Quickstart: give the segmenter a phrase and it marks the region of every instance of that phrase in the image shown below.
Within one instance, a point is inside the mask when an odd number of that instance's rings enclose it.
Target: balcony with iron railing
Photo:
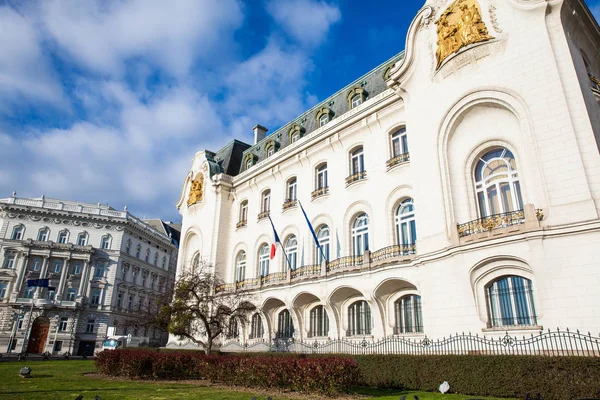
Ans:
[[[243,221],[239,221],[236,225],[236,229],[237,229],[247,226],[247,221],[245,220],[241,220]]]
[[[270,210],[266,210],[259,213],[257,218],[259,221],[267,218],[270,214]]]
[[[517,210],[509,212],[491,215],[461,224],[457,225],[458,238],[460,242],[483,240],[507,234],[520,233],[539,227],[539,223],[544,217],[543,210],[534,208],[533,205],[526,205],[525,209]]]
[[[329,194],[329,188],[328,186],[324,186],[326,187],[319,188],[315,190],[311,193],[311,199],[313,199],[313,200],[322,196]]]
[[[282,212],[297,207],[297,200],[295,199],[286,199],[283,204],[282,207]]]
[[[409,162],[410,158],[410,153],[406,152],[408,153],[403,153],[396,156],[388,160],[386,163],[387,170],[389,170],[398,165],[403,164]]]
[[[368,179],[367,178],[367,173],[366,171],[362,171],[351,175],[346,178],[346,185],[347,187],[357,182]]]
[[[275,272],[261,277],[261,285],[263,286],[275,284],[279,283],[284,282],[287,280],[287,272]]]

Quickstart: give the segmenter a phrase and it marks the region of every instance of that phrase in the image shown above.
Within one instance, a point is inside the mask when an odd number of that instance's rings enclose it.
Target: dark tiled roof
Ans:
[[[384,75],[392,65],[404,56],[404,51],[384,63],[377,67],[320,103],[309,110],[283,126],[253,146],[249,146],[243,153],[241,157],[238,171],[241,173],[246,169],[242,162],[248,153],[252,153],[256,162],[260,162],[266,158],[266,147],[270,147],[272,140],[275,147],[276,151],[291,144],[289,132],[295,125],[299,125],[302,130],[302,136],[306,135],[320,127],[316,118],[320,111],[325,107],[329,109],[331,120],[346,113],[350,109],[347,97],[350,91],[356,88],[360,88],[366,92],[365,101],[381,93],[387,89],[386,81]],[[229,175],[237,175],[237,173],[232,173]]]
[[[223,173],[233,176],[237,175],[240,170],[243,152],[251,146],[246,143],[236,140],[234,140],[218,151],[215,156],[215,160],[221,167]]]

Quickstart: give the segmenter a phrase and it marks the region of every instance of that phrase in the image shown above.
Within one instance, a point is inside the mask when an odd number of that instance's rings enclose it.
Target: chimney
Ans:
[[[266,137],[266,132],[267,134],[268,129],[258,124],[253,128],[254,134],[254,144],[256,144],[260,141]]]

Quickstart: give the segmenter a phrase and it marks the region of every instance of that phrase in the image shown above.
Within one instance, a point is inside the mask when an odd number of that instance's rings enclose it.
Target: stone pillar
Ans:
[[[66,278],[68,274],[68,269],[70,266],[70,259],[66,258],[65,257],[63,264],[62,270],[61,271],[61,275],[58,287],[56,296],[56,300],[61,301],[63,300],[63,294],[65,286]]]
[[[79,299],[87,295],[87,289],[89,277],[89,272],[90,268],[89,261],[85,259],[81,276],[79,288],[78,287],[77,299]]]
[[[44,279],[46,275],[50,260],[50,256],[45,256],[43,260],[42,267],[40,271],[39,279]],[[39,287],[35,291],[34,295],[34,299],[39,299],[43,288]]]
[[[12,292],[17,294],[20,292],[28,265],[28,260],[29,256],[27,255],[23,255],[23,258],[20,264],[20,268],[19,268],[16,282],[12,289]]]

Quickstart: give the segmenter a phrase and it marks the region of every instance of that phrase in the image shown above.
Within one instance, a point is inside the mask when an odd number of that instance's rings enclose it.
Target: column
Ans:
[[[69,258],[65,258],[63,264],[63,268],[62,266],[60,281],[58,287],[56,296],[56,300],[61,301],[63,300],[63,295],[66,278],[68,274],[68,269],[70,266],[70,260]]]
[[[25,254],[19,268],[18,272],[17,279],[12,289],[12,292],[17,294],[17,298],[21,289],[27,268],[28,264],[28,260],[29,256]]]
[[[49,256],[45,256],[43,262],[39,277],[39,279],[43,279],[45,278],[49,263],[50,259],[50,257]],[[39,287],[35,291],[34,295],[34,299],[39,299],[43,288]]]
[[[81,276],[80,283],[79,287],[78,288],[77,299],[79,299],[87,295],[87,285],[89,278],[89,269],[90,269],[88,260],[85,260]]]

